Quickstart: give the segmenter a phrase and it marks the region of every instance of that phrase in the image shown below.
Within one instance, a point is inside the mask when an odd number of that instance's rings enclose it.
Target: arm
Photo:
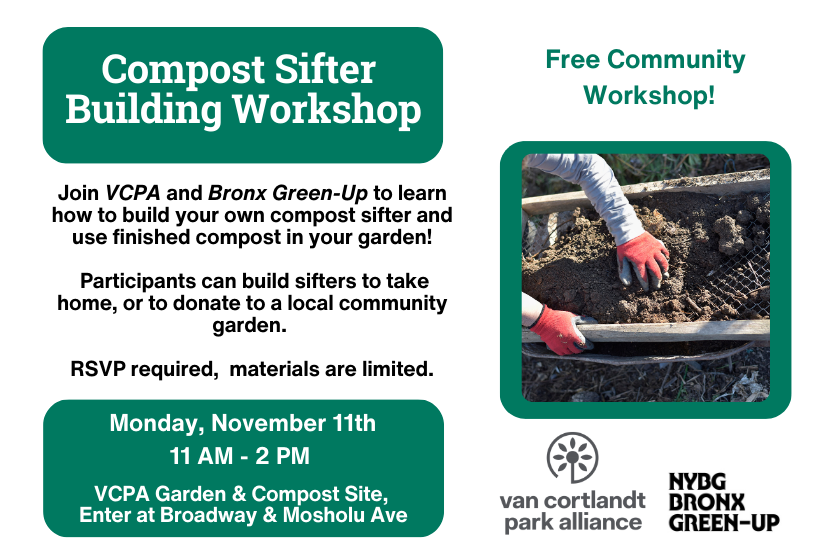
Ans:
[[[530,327],[535,325],[543,311],[543,305],[538,302],[532,297],[522,292],[522,325],[530,328]]]
[[[584,193],[604,220],[618,247],[617,256],[620,280],[627,287],[633,282],[631,269],[635,270],[643,289],[648,290],[651,284],[655,290],[660,287],[662,279],[668,277],[668,252],[663,243],[645,231],[607,163],[600,156],[593,154],[532,154],[526,157],[525,165],[539,169],[581,186]]]
[[[644,230],[632,207],[620,187],[611,168],[600,156],[593,154],[532,154],[526,157],[526,164],[581,186],[584,193],[604,220],[617,245],[621,245],[643,234]]]

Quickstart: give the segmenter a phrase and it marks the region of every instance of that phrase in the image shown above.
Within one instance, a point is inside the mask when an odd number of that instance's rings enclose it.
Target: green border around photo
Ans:
[[[659,142],[610,141],[533,141],[516,143],[507,149],[501,158],[500,215],[500,392],[502,404],[509,413],[519,418],[550,419],[558,418],[579,419],[701,419],[762,419],[773,418],[783,413],[790,403],[792,358],[791,343],[792,273],[791,256],[791,162],[788,154],[780,145],[770,142],[735,141]],[[529,153],[761,153],[770,160],[772,178],[771,189],[774,197],[773,322],[771,337],[771,361],[772,383],[769,397],[760,403],[625,403],[528,402],[522,395],[521,382],[521,162]]]

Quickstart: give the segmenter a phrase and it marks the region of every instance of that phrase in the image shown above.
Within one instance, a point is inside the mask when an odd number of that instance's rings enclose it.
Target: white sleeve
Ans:
[[[643,227],[628,200],[622,191],[609,165],[597,154],[532,154],[526,157],[526,165],[560,177],[569,182],[580,185],[600,216],[604,219],[609,230],[615,239],[617,245],[621,245],[644,233]]]

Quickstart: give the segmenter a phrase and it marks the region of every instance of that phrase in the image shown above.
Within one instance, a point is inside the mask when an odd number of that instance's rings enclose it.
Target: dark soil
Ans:
[[[751,348],[728,359],[709,361],[665,364],[614,366],[591,363],[534,358],[522,355],[522,395],[529,401],[538,402],[743,402],[749,399],[753,402],[764,400],[770,391],[770,348]],[[741,383],[745,376],[760,386]]]
[[[553,247],[535,256],[523,259],[523,291],[551,308],[591,316],[602,323],[651,323],[764,318],[754,312],[741,316],[731,305],[715,306],[706,287],[706,276],[720,265],[728,255],[749,250],[753,243],[762,243],[766,232],[748,230],[736,222],[740,211],[760,213],[769,225],[769,202],[757,207],[748,196],[720,198],[716,196],[688,193],[669,193],[643,199],[633,206],[646,230],[664,243],[670,252],[669,276],[658,291],[644,292],[635,277],[632,285],[626,288],[619,282],[614,241],[604,222],[594,210],[581,211],[573,230],[560,236]],[[737,292],[729,294],[734,302],[769,297],[769,290],[746,293]]]

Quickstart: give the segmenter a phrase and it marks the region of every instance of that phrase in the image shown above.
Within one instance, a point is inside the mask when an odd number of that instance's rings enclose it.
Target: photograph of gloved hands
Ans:
[[[632,206],[622,191],[612,170],[602,157],[594,154],[530,154],[525,161],[525,165],[559,177],[580,187],[606,224],[616,243],[619,279],[624,286],[631,286],[634,274],[644,291],[659,289],[663,280],[668,278],[668,250],[662,242],[645,231]],[[592,342],[588,343],[577,327],[580,323],[595,323],[594,319],[577,315],[567,311],[550,309],[523,292],[522,297],[522,324],[540,337],[552,351],[561,356],[574,354],[593,349]]]

